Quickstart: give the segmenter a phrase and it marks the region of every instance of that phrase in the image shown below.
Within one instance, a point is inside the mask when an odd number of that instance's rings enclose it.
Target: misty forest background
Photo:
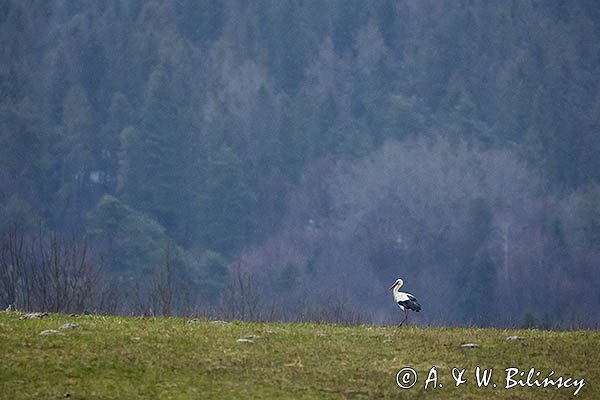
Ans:
[[[419,324],[475,324],[484,326],[597,327],[600,322],[600,12],[597,1],[355,1],[194,0],[64,1],[9,0],[0,2],[0,306],[51,311],[191,315],[225,318],[397,323],[401,317],[386,288],[400,275],[424,309],[410,319]]]

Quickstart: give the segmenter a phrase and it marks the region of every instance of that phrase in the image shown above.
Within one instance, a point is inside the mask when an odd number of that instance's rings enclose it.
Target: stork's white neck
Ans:
[[[399,278],[393,290],[394,294],[395,293],[399,292],[400,289],[403,285],[403,280]]]

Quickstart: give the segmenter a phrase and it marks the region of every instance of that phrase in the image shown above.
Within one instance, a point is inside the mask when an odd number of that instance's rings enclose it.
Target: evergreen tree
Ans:
[[[493,215],[489,206],[484,199],[480,198],[472,202],[467,212],[465,227],[466,233],[459,259],[462,265],[459,269],[458,280],[463,289],[460,305],[465,315],[470,321],[479,324],[484,324],[492,320],[493,315],[492,304],[495,276],[495,266],[488,249],[488,240],[491,233]]]
[[[117,275],[129,279],[143,277],[151,271],[154,266],[159,264],[162,256],[162,249],[168,238],[163,227],[157,222],[145,215],[136,211],[113,196],[105,195],[86,216],[86,230],[95,246],[99,260],[108,270]]]
[[[255,195],[248,186],[242,163],[229,146],[223,144],[210,163],[209,168],[200,199],[200,210],[201,232],[200,236],[205,247],[226,255],[230,255],[241,247],[250,237],[252,230],[252,214],[255,207],[254,203]]]

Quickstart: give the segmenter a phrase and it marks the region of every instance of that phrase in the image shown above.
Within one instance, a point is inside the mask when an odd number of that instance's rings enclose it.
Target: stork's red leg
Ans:
[[[408,319],[408,314],[407,310],[403,310],[405,311],[405,315],[403,319],[400,323],[399,326],[402,326],[404,322]]]

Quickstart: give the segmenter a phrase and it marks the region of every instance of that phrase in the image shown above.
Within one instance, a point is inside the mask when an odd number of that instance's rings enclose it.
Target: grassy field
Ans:
[[[0,397],[4,399],[54,399],[67,397],[74,399],[314,399],[375,399],[448,398],[457,399],[529,399],[572,398],[577,387],[573,379],[585,381],[575,398],[599,399],[599,374],[600,331],[553,332],[532,330],[511,330],[448,328],[347,326],[305,323],[257,323],[189,320],[178,318],[151,318],[51,315],[45,318],[22,320],[17,312],[0,312]],[[509,387],[520,378],[524,384],[531,367],[535,369],[529,383],[540,382],[553,370],[552,379],[561,378],[572,387]],[[417,383],[409,389],[402,389],[396,384],[397,372],[406,367],[413,368],[418,375]],[[478,387],[475,375],[478,367],[493,371],[488,386]],[[456,387],[452,373],[457,377],[462,369],[465,382]],[[507,368],[518,368],[518,372],[507,382]],[[57,329],[66,323],[78,324],[74,329]],[[479,344],[477,348],[462,348],[465,343]],[[514,334],[523,337],[516,340],[506,340]],[[58,331],[45,335],[39,333],[50,329]]]

